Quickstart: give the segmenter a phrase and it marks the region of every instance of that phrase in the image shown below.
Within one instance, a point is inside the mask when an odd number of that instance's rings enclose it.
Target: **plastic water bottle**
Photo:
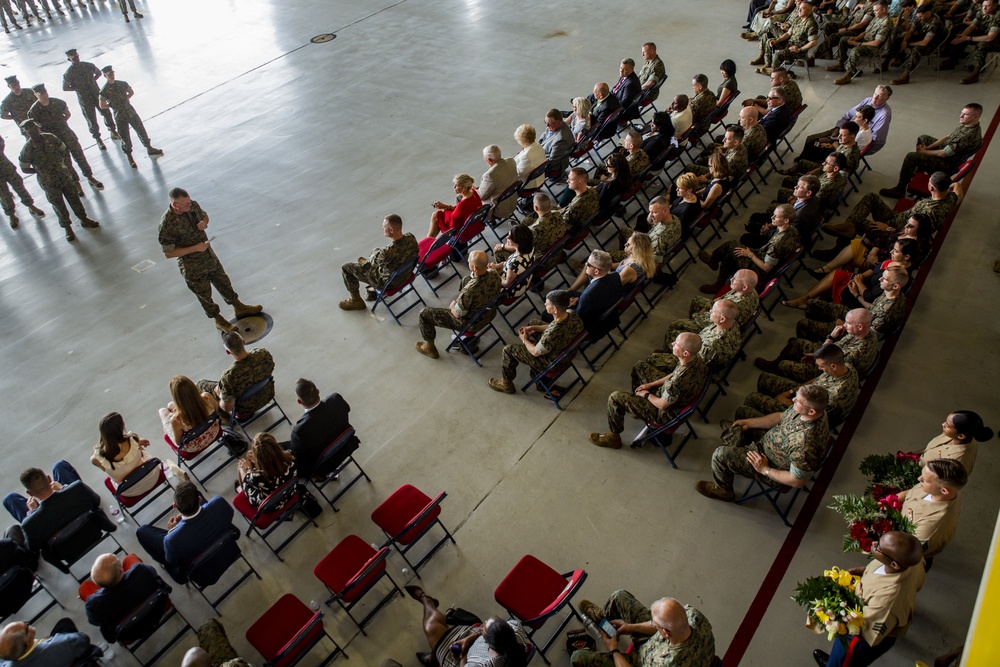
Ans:
[[[315,613],[319,611],[320,609],[320,604],[315,600],[310,600],[309,605],[310,609]]]
[[[602,634],[600,630],[594,623],[590,618],[584,615],[583,620],[584,627],[587,633],[592,636],[595,640],[602,641]]]
[[[112,503],[109,507],[109,511],[112,516],[119,523],[124,523],[125,517],[121,512],[117,504]]]
[[[409,571],[408,568],[404,568],[406,567],[402,568],[401,572],[404,577],[408,575]]]
[[[106,661],[110,661],[114,656],[114,652],[107,642],[101,642],[98,647],[103,653],[102,658],[102,662]]]

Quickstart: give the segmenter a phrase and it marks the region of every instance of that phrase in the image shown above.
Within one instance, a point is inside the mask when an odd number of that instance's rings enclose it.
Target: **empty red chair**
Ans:
[[[296,664],[315,646],[325,637],[333,644],[334,650],[327,655],[320,665],[326,665],[341,654],[348,658],[346,653],[325,630],[322,621],[322,611],[313,612],[292,594],[285,594],[266,611],[246,632],[246,639],[264,658],[267,664],[273,667],[289,667]]]
[[[454,538],[440,520],[440,505],[447,494],[442,492],[432,499],[414,486],[405,483],[378,507],[374,511],[371,516],[372,521],[382,529],[389,539],[384,546],[393,545],[418,577],[418,568],[423,564],[449,539],[454,544]],[[439,525],[445,533],[414,565],[405,554],[435,525]]]
[[[402,596],[402,591],[388,573],[385,562],[390,552],[390,548],[385,546],[377,550],[356,535],[350,534],[314,567],[314,574],[332,594],[325,604],[336,601],[365,635],[364,627],[382,607],[388,603],[397,592]],[[383,577],[388,578],[393,587],[360,622],[349,612]]]

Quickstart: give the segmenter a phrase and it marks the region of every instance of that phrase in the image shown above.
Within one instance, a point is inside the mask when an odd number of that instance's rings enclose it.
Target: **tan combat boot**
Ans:
[[[358,296],[352,295],[350,298],[339,302],[338,305],[340,309],[348,311],[357,310],[367,310],[367,306],[363,300]]]
[[[416,350],[420,353],[430,358],[435,359],[439,359],[439,354],[434,342],[424,341],[418,341],[415,346]]]
[[[510,394],[516,393],[516,390],[512,383],[502,378],[490,378],[488,381],[490,388],[498,392]]]
[[[590,441],[597,446],[606,448],[619,449],[622,447],[622,442],[619,434],[609,432],[605,433],[590,433]]]
[[[904,85],[910,82],[910,72],[903,72],[899,77],[891,81],[891,85]]]
[[[234,324],[231,323],[219,314],[213,318],[215,324],[218,329],[225,333],[237,331],[238,327]]]
[[[254,315],[262,311],[262,305],[249,305],[242,303],[239,299],[235,299],[232,304],[236,317],[240,318]]]

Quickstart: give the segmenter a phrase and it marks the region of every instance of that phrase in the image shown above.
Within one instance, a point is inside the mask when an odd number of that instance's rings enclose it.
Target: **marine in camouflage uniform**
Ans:
[[[825,170],[819,175],[820,185],[820,190],[818,194],[822,209],[826,210],[833,207],[839,199],[843,192],[847,184],[848,180],[842,171],[837,171],[830,175]]]
[[[11,76],[4,78],[9,87],[17,87],[19,91],[19,95],[12,90],[0,103],[0,118],[12,120],[19,126],[28,118],[28,112],[36,100],[35,94],[32,90],[21,87],[16,76]]]
[[[28,117],[36,121],[43,131],[59,138],[65,145],[71,158],[76,162],[84,176],[95,188],[102,189],[103,185],[93,175],[93,171],[87,160],[82,146],[77,136],[69,126],[68,121],[70,114],[67,103],[61,99],[49,97],[43,84],[38,84],[32,88],[38,97],[28,113]],[[71,161],[68,166],[73,173],[74,179],[79,183],[79,177],[73,169]],[[43,104],[42,97],[46,97],[48,104]]]
[[[789,39],[778,45],[782,48],[776,51],[766,42],[763,46],[764,50],[765,66],[770,67],[778,67],[787,62],[791,62],[798,58],[806,58],[806,53],[802,50],[794,52],[788,47],[795,46],[800,48],[818,39],[819,29],[815,15],[811,14],[803,19],[796,14],[790,22],[788,33]],[[793,109],[798,107],[789,107]]]
[[[746,130],[744,136],[742,144],[746,149],[749,160],[756,159],[766,147],[767,143],[767,137],[765,129],[758,124]]]
[[[669,326],[664,338],[664,348],[669,348],[678,334],[686,332],[698,333],[710,324],[710,313],[714,300],[703,296],[696,296],[691,301],[689,307],[689,318],[676,320]],[[740,328],[744,327],[759,307],[759,297],[755,289],[751,289],[747,292],[743,292],[732,289],[719,298],[731,300],[738,305],[737,323]]]
[[[538,337],[536,344],[546,351],[537,357],[530,353],[523,342],[505,345],[502,351],[501,374],[504,381],[512,383],[516,376],[518,364],[527,364],[534,372],[540,372],[549,366],[570,344],[584,329],[583,321],[571,310],[563,320],[553,320]],[[540,320],[532,320],[528,326],[546,324]],[[571,360],[566,363],[567,368]]]
[[[921,61],[924,55],[930,54],[936,47],[935,38],[944,34],[945,28],[940,18],[937,14],[928,11],[922,14],[918,13],[916,19],[912,25],[912,31],[907,44],[912,44],[929,38],[930,40],[927,45],[918,47],[914,46],[908,47],[908,53],[902,67],[901,79],[908,76],[917,66]],[[921,16],[926,17],[921,20]],[[894,86],[897,81],[893,81]]]
[[[715,644],[712,626],[702,613],[686,604],[684,608],[692,632],[688,640],[676,646],[658,632],[648,636],[634,635],[632,639],[633,650],[623,656],[634,667],[698,667],[710,664],[715,654]],[[650,623],[651,611],[626,590],[619,590],[614,592],[603,607],[603,616],[610,620],[620,620],[628,624]],[[571,654],[572,667],[613,667],[616,663],[613,654],[589,650],[577,650]]]
[[[672,418],[676,413],[676,408],[681,408],[693,401],[704,386],[708,378],[708,368],[700,355],[695,355],[687,364],[680,364],[667,376],[666,380],[658,389],[657,396],[669,402],[671,406],[664,410],[660,410],[645,397],[640,397],[631,392],[614,391],[609,397],[607,409],[609,429],[613,434],[620,435],[624,430],[624,417],[626,413],[644,421],[661,423]]]
[[[412,233],[404,233],[400,239],[392,241],[387,247],[374,249],[366,262],[359,261],[355,263],[347,263],[342,266],[342,274],[345,286],[353,299],[360,299],[359,283],[364,282],[379,290],[384,288],[393,271],[407,262],[417,257],[419,253],[419,244]],[[398,282],[404,282],[409,276],[402,276]],[[398,287],[398,285],[390,285],[387,287]]]
[[[109,81],[101,88],[99,97],[101,105],[112,110],[117,128],[121,138],[122,151],[131,157],[132,149],[130,126],[136,131],[137,136],[149,155],[161,155],[163,150],[153,147],[141,119],[129,101],[134,92],[127,82],[120,80],[116,80],[113,68],[109,65],[101,69]],[[134,162],[130,162],[134,167]]]
[[[90,228],[100,226],[97,222],[89,218],[79,196],[77,186],[71,175],[67,165],[68,154],[65,145],[54,135],[41,133],[31,119],[25,121],[23,129],[28,132],[28,140],[21,152],[19,158],[21,171],[27,174],[37,173],[38,181],[56,213],[60,226],[65,229],[67,240],[72,241],[76,239],[72,229],[67,202],[84,227]]]
[[[15,212],[15,203],[10,188],[17,194],[23,204],[36,216],[44,216],[44,212],[34,206],[34,199],[24,186],[23,181],[15,166],[4,154],[5,145],[4,140],[0,136],[0,204],[4,213],[9,217],[12,228],[17,228],[18,222]]]
[[[794,80],[788,79],[781,87],[785,94],[785,105],[792,114],[802,106],[803,98],[800,88]],[[762,118],[766,111],[761,114]]]
[[[931,173],[941,171],[950,174],[955,172],[963,159],[967,157],[982,141],[981,125],[977,122],[971,125],[959,125],[952,133],[948,135],[939,149],[945,152],[945,156],[931,155],[927,153],[914,151],[907,154],[904,159],[900,171],[898,182],[895,189],[902,192],[917,172]],[[931,135],[921,135],[917,140],[918,145],[930,146],[939,141]]]
[[[645,61],[637,74],[641,85],[645,85],[650,80],[657,82],[666,75],[664,62],[657,56],[652,59]],[[659,90],[650,93],[649,100],[654,101],[657,99]]]
[[[564,222],[570,232],[580,231],[599,212],[599,196],[595,188],[588,187],[583,193],[577,194],[571,202],[558,211],[561,215]]]
[[[236,652],[229,641],[224,628],[218,620],[211,618],[197,629],[198,645],[208,653],[213,666],[222,667],[251,667],[249,663],[237,656]]]
[[[738,353],[742,340],[740,329],[735,325],[723,330],[713,322],[711,323],[699,332],[702,344],[699,354],[703,359],[710,374],[718,372],[726,366]],[[633,391],[639,386],[653,381],[673,372],[679,361],[674,354],[666,352],[654,352],[643,361],[639,361],[633,366],[631,375]]]
[[[711,256],[714,261],[720,263],[720,276],[730,276],[740,269],[749,269],[754,271],[762,278],[766,277],[770,271],[782,265],[801,245],[800,237],[796,228],[790,224],[784,231],[776,230],[764,246],[752,250],[755,255],[770,265],[772,269],[764,269],[760,267],[748,257],[738,256],[734,254],[735,249],[740,245],[738,241],[732,240],[717,247]]]
[[[803,421],[793,406],[785,409],[778,424],[753,441],[748,440],[756,435],[753,429],[744,432],[737,426],[730,426],[723,431],[722,438],[724,445],[717,448],[712,455],[712,470],[715,484],[732,493],[735,474],[755,479],[766,487],[774,486],[774,481],[756,471],[747,459],[748,452],[753,450],[765,457],[770,468],[791,472],[797,479],[806,480],[817,470],[828,447],[830,435],[829,424],[825,413],[813,421]]]
[[[99,108],[100,88],[96,81],[103,76],[100,69],[92,63],[80,60],[76,49],[71,49],[65,52],[71,64],[63,74],[63,91],[71,91],[76,93],[81,111],[87,123],[89,131],[101,150],[106,150],[101,135],[100,127],[96,117],[99,111],[112,139],[119,139],[111,110]]]
[[[840,304],[818,300],[809,300],[806,311],[806,318],[799,321],[796,327],[796,337],[816,341],[823,341],[834,329],[836,320],[844,318],[848,309]],[[883,339],[887,333],[896,331],[901,324],[905,315],[906,303],[905,295],[901,293],[895,298],[891,298],[884,292],[875,299],[869,309],[872,316],[872,329]]]
[[[743,144],[739,143],[734,147],[724,151],[724,155],[729,165],[731,174],[730,179],[733,181],[737,180],[746,173],[748,166],[748,159],[747,150]],[[698,158],[695,164],[688,165],[684,170],[702,177],[710,174],[710,169],[706,166],[710,155],[716,150],[712,147],[721,146],[717,144],[711,144]]]
[[[770,373],[763,373],[758,377],[757,392],[751,392],[745,399],[743,405],[736,412],[736,419],[748,419],[782,411],[788,406],[776,398],[782,393],[795,391],[802,383]],[[830,397],[826,410],[829,423],[835,425],[843,421],[854,407],[860,392],[858,373],[851,365],[846,364],[847,372],[838,378],[825,372],[820,374],[811,382],[826,389]]]
[[[835,82],[847,83],[858,70],[863,59],[876,57],[885,49],[893,31],[892,19],[887,15],[873,18],[860,38],[861,44],[853,46],[848,43],[849,37],[842,38],[839,44],[838,61],[847,73]],[[864,42],[877,41],[879,45],[873,46],[865,46]]]
[[[219,402],[235,403],[246,391],[272,374],[275,366],[272,356],[265,348],[259,348],[234,361],[231,367],[224,372],[218,382],[207,380],[199,380],[198,391],[212,393],[218,388]],[[263,390],[243,402],[236,404],[235,411],[238,419],[242,419],[250,416],[274,398],[274,383],[272,379]]]
[[[802,383],[807,382],[820,375],[821,371],[814,363],[803,363],[801,359],[812,354],[820,347],[821,343],[799,338],[791,338],[779,355],[777,367],[778,375]],[[834,342],[840,347],[844,354],[846,362],[856,369],[860,375],[864,375],[872,366],[877,355],[878,335],[873,331],[869,331],[867,335],[860,337],[847,333]]]
[[[666,253],[680,238],[682,231],[680,220],[675,216],[671,215],[666,222],[657,222],[646,233],[650,238],[654,260],[658,266],[663,264],[666,259]],[[625,226],[619,231],[618,238],[621,249],[610,252],[613,262],[621,262],[625,257],[624,245],[635,231],[632,227]]]
[[[459,293],[454,303],[454,308],[459,314],[455,315],[450,308],[440,308],[424,307],[419,314],[419,329],[424,341],[432,343],[436,337],[436,326],[458,331],[463,329],[472,317],[496,298],[502,289],[502,281],[498,272],[486,270],[481,276],[469,275],[462,279]],[[496,308],[492,308],[483,314],[474,324],[470,332],[477,332],[490,323],[496,315]]]
[[[824,225],[823,230],[848,239],[863,235],[873,230],[869,219],[885,223],[892,230],[900,230],[909,218],[918,213],[928,216],[932,229],[936,232],[952,209],[958,204],[959,199],[957,193],[949,192],[940,199],[932,197],[917,200],[913,207],[898,213],[884,202],[878,193],[871,192],[865,195],[855,206],[848,217],[841,221]]]
[[[649,166],[650,162],[649,156],[641,148],[634,153],[630,153],[626,155],[626,159],[629,166],[630,172],[633,179]]]
[[[840,153],[844,155],[847,161],[847,165],[844,170],[849,173],[853,173],[860,162],[860,149],[856,142],[849,145],[845,144],[838,144],[837,148],[832,152]],[[822,164],[814,161],[800,159],[796,160],[792,168],[798,174],[805,174],[813,172],[822,172]],[[790,177],[783,180],[782,187],[786,188],[793,187],[798,178]]]
[[[697,125],[702,121],[717,108],[717,99],[714,93],[708,90],[706,90],[693,97],[689,103],[692,113],[692,121],[693,125]]]
[[[959,54],[967,46],[973,46],[972,59],[973,73],[964,79],[960,82],[966,84],[978,82],[980,72],[985,65],[988,53],[1000,50],[1000,39],[994,36],[992,41],[969,42],[961,42],[957,50]],[[1000,13],[995,2],[992,6],[992,13],[987,14],[980,5],[978,14],[972,22],[970,36],[983,36],[994,35],[1000,30]]]

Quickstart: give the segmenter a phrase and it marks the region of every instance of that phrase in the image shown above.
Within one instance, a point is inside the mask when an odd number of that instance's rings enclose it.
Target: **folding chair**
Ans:
[[[584,329],[546,368],[536,373],[532,377],[521,389],[523,393],[532,385],[537,386],[556,407],[561,410],[560,400],[566,397],[571,389],[579,383],[586,387],[586,381],[575,366],[573,361],[582,344],[589,339],[589,333]],[[572,370],[576,377],[570,384],[560,388],[560,395],[558,396],[552,391],[557,388],[556,383],[567,370]]]
[[[167,590],[162,589],[155,592],[128,614],[118,625],[116,629],[117,641],[144,667],[156,664],[162,656],[188,632],[194,630],[189,622],[173,605]],[[183,627],[164,643],[157,640],[158,650],[153,657],[146,661],[141,660],[136,654],[137,650],[171,619],[176,614],[184,623]]]
[[[106,515],[101,508],[87,511],[77,516],[51,535],[41,553],[43,558],[64,573],[72,575],[71,567],[108,538],[112,539],[116,547],[113,554],[124,551],[113,534],[118,528]],[[89,576],[89,571],[80,578],[76,579],[84,582]]]
[[[734,502],[740,506],[763,495],[782,520],[786,527],[792,527],[788,518],[800,493],[809,491],[808,486],[796,488],[781,484],[764,486],[753,476],[742,496]],[[817,473],[825,463],[832,449],[833,438],[831,437],[825,453],[816,471]],[[783,507],[780,502],[783,497],[788,499]],[[756,487],[759,491],[753,492]]]
[[[666,74],[659,79],[649,91],[645,91],[640,97],[636,104],[640,110],[638,119],[642,121],[647,113],[651,110],[655,113],[659,111],[655,104],[655,100],[651,98],[653,91],[657,92],[661,89],[668,77]]]
[[[618,127],[618,120],[623,110],[619,108],[610,114],[604,122],[591,136],[591,145],[584,156],[587,157],[592,153],[597,158],[592,161],[596,165],[602,162],[607,158],[611,151],[604,155],[601,154],[601,149],[611,143],[611,139],[616,136]]]
[[[427,307],[425,303],[413,284],[416,277],[416,268],[421,260],[418,255],[395,269],[390,276],[384,288],[376,288],[376,298],[371,309],[373,315],[380,304],[384,305],[397,324],[401,326],[399,318],[404,315],[419,304]],[[409,305],[397,315],[391,307],[411,293],[418,299]],[[394,288],[390,285],[399,285]]]
[[[355,534],[350,534],[334,547],[314,568],[314,574],[324,585],[331,594],[325,603],[328,607],[335,600],[358,627],[362,634],[366,635],[365,627],[376,614],[380,610],[398,593],[402,596],[402,591],[397,584],[388,573],[385,562],[391,550],[387,545],[377,550]],[[383,578],[387,578],[393,587],[360,622],[351,613],[351,609]]]
[[[237,542],[240,531],[231,525],[231,530],[224,532],[207,548],[190,563],[185,574],[188,583],[193,584],[195,588],[217,613],[219,604],[252,575],[261,581],[261,576],[244,556]],[[212,601],[204,591],[218,582],[231,566],[241,559],[249,568],[218,597]]]
[[[356,483],[363,478],[370,483],[370,478],[350,452],[326,477],[323,481],[319,482],[312,478],[308,480],[335,512],[339,512],[334,503],[341,497]],[[343,452],[355,436],[355,430],[353,426],[349,427],[325,448],[318,458],[315,465],[315,470],[322,470],[331,461],[341,457]],[[359,472],[345,484],[341,483],[341,489],[331,498],[325,494],[324,489],[328,484],[334,483],[334,479],[340,476],[349,464],[355,465]]]
[[[865,156],[870,152],[874,143],[869,143],[865,148],[860,151],[860,158],[858,164],[853,171],[847,172],[848,185],[850,185],[854,192],[860,192],[859,186],[862,182],[863,167],[868,164],[864,160]]]
[[[266,539],[283,523],[290,520],[300,505],[300,497],[297,489],[298,479],[293,477],[267,496],[258,509],[253,508],[245,492],[241,491],[234,499],[232,504],[248,523],[246,534],[256,533],[280,561],[284,561],[279,552],[311,524],[318,527],[314,519],[310,519],[299,526],[277,547],[272,546]]]
[[[545,654],[571,620],[575,618],[583,623],[583,618],[572,604],[572,598],[579,590],[587,577],[586,571],[579,569],[561,574],[532,555],[524,555],[495,589],[494,598],[512,617],[521,621],[541,657],[546,664],[551,664]],[[562,621],[558,627],[544,643],[540,643],[533,637],[549,618],[553,617],[567,607],[570,612]]]
[[[789,135],[794,128],[799,118],[808,106],[808,104],[802,103],[799,108],[792,112],[789,125],[780,135],[775,147],[778,158],[781,159],[789,152],[794,152],[794,148],[788,138]],[[787,148],[785,150],[781,150],[782,141]]]
[[[453,337],[446,348],[446,352],[459,348],[469,355],[477,365],[481,366],[480,359],[484,356],[494,347],[499,344],[506,344],[502,336],[494,324],[499,296],[475,313],[465,325],[459,330],[453,330]],[[490,331],[495,334],[495,339],[488,345],[482,345],[484,335]],[[494,315],[483,325],[481,321],[488,317],[492,310]]]
[[[452,243],[459,230],[450,229],[436,237],[427,237],[419,242],[419,262],[416,272],[420,274],[436,296],[438,295],[438,290],[455,278],[461,277],[452,260]],[[447,267],[451,269],[452,274],[435,287],[430,281],[431,277],[436,277],[437,273]]]
[[[57,604],[62,609],[66,609],[45,586],[41,579],[27,567],[18,564],[7,569],[0,578],[0,621],[4,621],[11,616],[20,612],[25,605],[40,591],[44,591],[50,599],[48,603],[33,615],[28,623],[33,624]]]
[[[596,364],[604,354],[613,348],[616,352],[620,348],[612,333],[620,323],[620,314],[619,303],[615,303],[606,310],[598,320],[602,327],[603,335],[592,335],[588,331],[587,341],[580,345],[579,352],[591,370],[597,372]],[[587,353],[590,348],[606,338],[608,343],[591,358]]]
[[[291,423],[289,419],[273,395],[270,400],[248,417],[244,418],[239,418],[241,404],[269,388],[273,391],[274,380],[272,375],[256,383],[246,390],[236,401],[231,422],[238,426],[248,441],[251,437],[245,428],[255,422],[273,409],[277,409],[282,416],[265,428],[263,432],[269,432],[283,422]]]
[[[679,410],[676,415],[662,426],[648,421],[643,429],[630,445],[631,449],[642,448],[645,443],[651,442],[657,446],[664,454],[673,468],[678,469],[675,461],[686,444],[691,437],[698,438],[697,434],[690,422],[691,417],[706,394],[708,383],[706,382],[699,391],[696,398]],[[687,427],[688,432],[672,453],[668,449],[672,443],[672,438],[677,429],[683,425]]]
[[[340,655],[349,656],[325,630],[322,620],[323,615],[321,611],[313,612],[302,602],[292,594],[285,594],[274,603],[246,632],[246,639],[261,655],[270,667],[291,667],[301,661],[303,657],[325,637],[333,644],[334,648],[319,664],[324,665],[328,664]]]
[[[714,125],[713,130],[717,131],[725,128],[725,120],[728,114],[728,111],[733,102],[740,96],[741,90],[737,90],[726,99],[722,106],[718,107],[716,111],[712,114],[713,118],[712,122]],[[711,133],[712,129],[708,132]]]
[[[383,546],[393,545],[416,576],[420,578],[418,569],[442,546],[448,541],[456,543],[451,534],[440,520],[440,505],[447,496],[446,492],[441,492],[433,499],[412,485],[403,484],[371,513],[371,520],[382,529],[387,538]],[[440,526],[444,534],[415,564],[411,562],[406,554],[436,525]]]
[[[198,478],[195,468],[213,458],[216,453],[225,447],[222,437],[223,433],[220,414],[217,412],[210,415],[209,420],[184,434],[181,439],[180,447],[174,444],[169,436],[165,434],[164,439],[167,444],[177,455],[177,466],[186,468],[193,478],[203,486],[214,476],[238,458],[227,451],[225,460],[202,478]]]
[[[161,496],[173,488],[169,483],[163,471],[161,461],[156,458],[151,458],[127,475],[116,489],[110,477],[105,477],[105,486],[111,492],[118,504],[121,511],[135,522],[139,523],[136,515],[151,505]],[[155,480],[154,485],[146,491],[133,495],[127,494],[131,489],[151,479]],[[171,511],[173,505],[169,504],[148,523],[154,524]]]
[[[781,284],[781,279],[783,275],[790,286],[794,286],[786,273],[793,264],[801,259],[804,249],[800,246],[786,261],[772,271],[766,282],[757,284],[758,295],[761,307],[770,321],[774,321],[772,314],[778,301],[788,299]],[[779,295],[769,307],[766,302],[774,291]]]
[[[485,204],[468,218],[451,241],[452,252],[465,261],[467,248],[473,245],[479,240],[485,241],[483,234],[493,208],[490,204]],[[508,188],[504,195],[511,189]]]
[[[906,189],[909,194],[913,195],[914,199],[922,199],[930,197],[929,182],[930,174],[919,172],[912,177]],[[973,168],[977,164],[973,153],[973,156],[963,161],[951,179],[951,183],[956,183],[962,181]]]
[[[637,298],[644,290],[648,282],[645,276],[635,281],[630,291],[624,295],[617,305],[619,316],[619,323],[617,327],[618,332],[622,335],[623,340],[627,340],[629,333],[633,326],[645,319],[647,319],[648,315]],[[623,324],[620,322],[623,316],[633,305],[638,311],[633,317]]]
[[[523,184],[521,180],[516,180],[498,196],[496,201],[490,209],[488,214],[485,218],[486,223],[489,227],[496,237],[498,242],[502,242],[503,238],[498,229],[504,222],[509,221],[513,222],[517,220],[515,216],[517,209],[516,205],[514,211],[508,216],[503,218],[495,217],[494,213],[499,205],[512,197],[517,196]]]
[[[544,254],[542,258],[535,261],[520,274],[511,285],[502,291],[497,300],[497,309],[498,313],[512,330],[516,332],[519,325],[533,314],[541,314],[529,296],[531,283],[537,270],[554,254],[552,250],[559,251],[557,242]],[[507,317],[512,315],[513,311],[522,303],[528,303],[529,310],[519,318],[513,321]]]

